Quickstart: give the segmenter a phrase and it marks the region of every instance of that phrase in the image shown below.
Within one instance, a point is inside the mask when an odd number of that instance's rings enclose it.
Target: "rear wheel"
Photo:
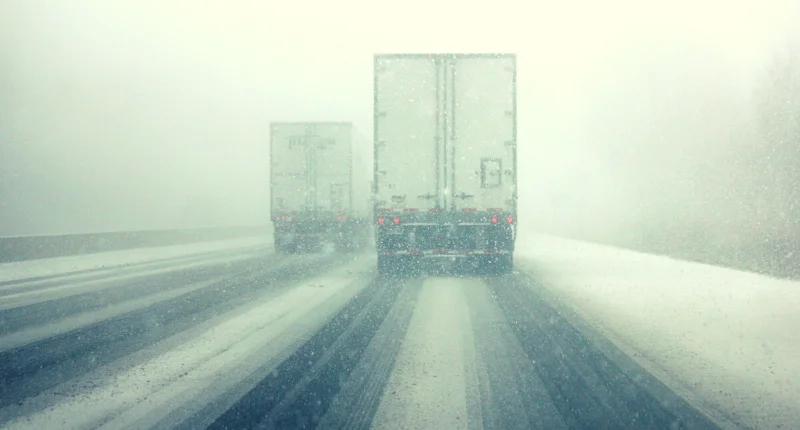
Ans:
[[[383,274],[398,275],[409,274],[411,269],[413,268],[413,261],[406,255],[378,255],[378,273]]]
[[[390,255],[378,255],[377,269],[379,274],[390,274],[396,272],[397,260],[396,256]]]
[[[497,273],[505,275],[505,274],[509,274],[513,272],[513,254],[506,254],[498,256],[497,264]]]
[[[276,253],[286,254],[296,252],[297,248],[296,244],[292,242],[288,242],[284,239],[280,237],[275,237],[274,244],[274,249]]]
[[[512,273],[513,269],[513,254],[501,254],[499,255],[489,255],[484,257],[482,263],[482,272],[487,275],[504,275]]]
[[[280,238],[276,236],[274,239],[274,250],[279,253],[286,253],[286,246],[284,242],[279,239]]]

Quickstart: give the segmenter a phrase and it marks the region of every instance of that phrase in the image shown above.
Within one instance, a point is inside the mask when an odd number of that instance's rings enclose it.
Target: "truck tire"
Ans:
[[[510,274],[513,270],[513,254],[502,254],[500,255],[491,255],[483,257],[482,271],[484,274],[492,276]]]
[[[411,262],[407,255],[378,255],[378,273],[384,275],[401,275],[408,274],[411,267]]]
[[[386,275],[391,274],[396,272],[397,260],[396,256],[384,255],[378,255],[377,269],[378,273],[382,275]]]
[[[497,273],[500,275],[512,274],[513,270],[513,254],[505,254],[498,256],[497,262]]]
[[[274,249],[276,253],[283,254],[287,254],[291,253],[296,252],[296,243],[288,243],[282,240],[279,240],[279,238],[275,238],[274,245]]]

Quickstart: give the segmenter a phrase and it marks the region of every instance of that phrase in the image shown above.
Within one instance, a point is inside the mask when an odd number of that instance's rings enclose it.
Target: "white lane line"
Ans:
[[[119,282],[124,281],[199,267],[217,263],[233,262],[253,258],[253,255],[240,255],[242,256],[226,257],[206,260],[188,264],[179,264],[162,269],[150,270],[120,276],[85,282],[69,283],[48,288],[8,295],[3,297],[0,303],[0,310],[5,310],[63,298],[88,292],[99,291],[117,286]]]
[[[466,300],[461,284],[465,280],[439,278],[425,280],[407,332],[372,424],[375,429],[395,428],[414,429],[468,429],[468,385],[477,378],[470,374],[470,358],[472,330]]]
[[[171,289],[158,293],[113,305],[99,310],[83,313],[60,319],[45,325],[29,328],[4,336],[0,338],[0,352],[8,350],[75,330],[130,312],[147,307],[159,302],[169,300],[187,293],[221,282],[225,278],[214,279],[192,284],[179,288]]]
[[[97,387],[85,393],[74,393],[69,397],[42,411],[10,421],[8,425],[15,428],[94,428],[105,426],[112,428],[150,427],[201,393],[212,398],[209,393],[223,393],[259,366],[282,353],[281,346],[286,347],[291,339],[303,335],[313,320],[319,328],[362,288],[353,287],[353,268],[364,262],[348,264],[324,276],[297,285],[277,296],[271,298],[183,343],[156,357],[122,372],[104,378],[104,370],[97,371],[93,381],[86,380],[82,385]],[[47,404],[53,399],[34,398],[29,401]],[[341,306],[335,308],[328,305],[336,299]],[[265,349],[271,342],[279,345],[273,349]],[[48,397],[54,394],[47,393],[36,397]],[[338,294],[344,290],[349,294]],[[326,312],[314,312],[322,309]]]

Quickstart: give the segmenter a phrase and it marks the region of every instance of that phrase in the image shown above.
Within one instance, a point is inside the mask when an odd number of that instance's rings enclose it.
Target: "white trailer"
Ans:
[[[333,243],[342,249],[351,249],[362,244],[366,235],[367,215],[365,208],[369,201],[368,180],[364,179],[364,167],[354,161],[364,157],[354,157],[354,153],[360,154],[361,148],[354,148],[354,128],[350,122],[280,122],[271,124],[270,143],[270,187],[271,215],[275,230],[275,250],[280,251],[291,251],[303,248],[315,248],[327,242]]]
[[[422,258],[466,258],[493,271],[508,272],[512,269],[517,220],[516,97],[516,57],[512,54],[387,54],[374,56],[374,217],[379,270],[383,272],[397,267],[399,263]]]

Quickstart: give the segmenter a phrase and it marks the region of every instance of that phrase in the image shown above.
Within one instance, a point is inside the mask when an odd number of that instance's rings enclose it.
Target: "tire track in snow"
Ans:
[[[580,332],[536,291],[539,287],[527,276],[518,274],[489,280],[491,290],[529,360],[534,364],[535,370],[567,426],[574,429],[665,428],[713,429],[718,427],[706,417],[676,396],[656,397],[645,385],[658,383],[643,369],[630,366],[624,369],[613,361]]]
[[[225,273],[226,277],[232,277],[252,269],[260,261],[251,258],[244,261],[210,262],[205,265],[198,264],[194,267],[177,267],[170,269],[161,269],[159,273],[145,273],[128,277],[122,277],[76,284],[71,287],[77,294],[61,297],[47,297],[45,292],[35,292],[29,295],[28,300],[34,297],[35,303],[16,306],[12,303],[7,304],[8,309],[0,310],[0,336],[22,330],[28,327],[58,322],[77,315],[102,311],[106,308],[152,295],[160,294],[172,289],[181,289],[193,283],[203,283],[209,280],[211,273]],[[282,262],[279,258],[273,257],[264,262],[269,264]],[[0,337],[0,350],[8,349]],[[85,292],[78,292],[74,290],[81,290]]]
[[[370,426],[393,368],[416,305],[422,283],[419,278],[406,282],[382,324],[370,342],[361,359],[353,370],[332,402],[330,407],[318,424],[318,428],[329,429],[366,429]]]
[[[272,249],[265,246],[258,246],[243,249],[212,251],[168,258],[163,258],[147,261],[115,265],[105,267],[79,270],[68,272],[10,280],[0,281],[0,297],[25,292],[52,287],[69,283],[86,282],[105,279],[109,279],[129,274],[142,273],[163,268],[177,267],[183,264],[198,262],[210,261],[218,258],[231,259],[241,256],[265,255]]]
[[[117,304],[101,308],[95,311],[74,315],[45,324],[18,331],[0,338],[0,352],[18,348],[27,344],[36,342],[96,324],[109,319],[141,309],[146,308],[159,302],[170,300],[188,293],[224,281],[221,277],[166,290],[130,300]]]
[[[332,320],[278,367],[273,369],[261,369],[268,375],[210,425],[210,429],[235,428],[314,428],[326,413],[337,395],[348,382],[348,378],[359,363],[390,311],[398,295],[405,287],[407,281],[390,278],[376,278],[363,292],[344,307]]]
[[[180,265],[172,265],[157,269],[145,271],[137,271],[132,273],[96,280],[71,282],[65,283],[61,282],[54,285],[4,296],[0,307],[0,311],[13,313],[15,309],[25,308],[34,310],[64,302],[75,308],[98,299],[106,297],[110,300],[115,300],[115,295],[123,297],[126,290],[119,288],[119,283],[126,283],[131,286],[141,288],[149,285],[154,277],[174,278],[203,275],[203,271],[225,269],[232,263],[239,265],[251,266],[256,259],[251,253],[244,255],[214,258]],[[183,273],[174,273],[178,271],[183,271]],[[23,310],[26,314],[31,312]]]
[[[3,377],[3,383],[0,387],[0,408],[17,402],[153,344],[244,304],[273,288],[295,280],[311,277],[342,261],[343,257],[315,256],[272,268],[255,265],[240,273],[228,273],[223,269],[218,273],[208,273],[209,277],[222,277],[223,280],[187,294],[109,319],[93,325],[0,353],[0,373]],[[0,425],[6,415],[0,409]]]
[[[111,379],[98,381],[97,387],[75,399],[65,401],[34,416],[10,424],[22,428],[49,428],[57,425],[67,427],[134,428],[173,427],[202,408],[205,402],[213,402],[244,379],[264,362],[272,362],[305,335],[307,331],[315,332],[367,283],[363,276],[352,274],[365,263],[353,262],[313,280],[293,285],[281,293],[265,298],[247,309],[207,329],[201,334],[127,370],[115,372]]]
[[[474,335],[476,360],[480,384],[480,403],[476,407],[480,409],[480,419],[483,428],[488,430],[533,428],[558,430],[568,428],[551,399],[532,362],[526,355],[508,320],[491,293],[487,282],[473,280],[464,284]]]

